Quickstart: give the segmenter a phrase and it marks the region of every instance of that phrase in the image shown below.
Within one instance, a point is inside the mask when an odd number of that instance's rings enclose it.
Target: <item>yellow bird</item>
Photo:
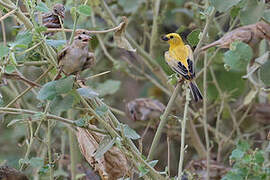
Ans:
[[[189,81],[189,86],[191,90],[193,97],[196,102],[201,99],[203,99],[203,98],[199,89],[196,84],[197,83],[193,80],[195,77],[195,72],[193,60],[193,54],[191,49],[189,45],[185,45],[181,37],[176,33],[169,33],[171,34],[164,35],[161,40],[167,41],[170,46],[169,51],[165,52],[165,59],[167,63],[172,69],[174,71],[180,75],[186,80]]]

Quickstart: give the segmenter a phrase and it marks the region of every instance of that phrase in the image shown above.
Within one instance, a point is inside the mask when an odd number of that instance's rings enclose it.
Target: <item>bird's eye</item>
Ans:
[[[83,30],[83,34],[86,34],[85,30],[84,32]]]
[[[132,110],[129,112],[132,114],[135,112]]]
[[[78,38],[80,41],[82,39],[80,35]]]
[[[170,36],[170,39],[173,39],[173,36]]]

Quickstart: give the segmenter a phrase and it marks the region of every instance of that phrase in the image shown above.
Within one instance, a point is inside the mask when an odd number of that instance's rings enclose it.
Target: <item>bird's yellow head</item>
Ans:
[[[169,33],[169,34],[162,36],[162,40],[166,41],[168,42],[170,46],[175,46],[184,45],[183,41],[179,34],[175,33]]]

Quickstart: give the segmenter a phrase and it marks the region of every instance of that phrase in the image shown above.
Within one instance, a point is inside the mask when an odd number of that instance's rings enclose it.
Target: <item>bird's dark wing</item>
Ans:
[[[188,66],[188,70],[192,79],[193,78],[195,77],[194,59],[193,54],[191,47],[188,45],[186,45],[186,47],[188,50],[188,57],[187,62]]]
[[[165,58],[167,63],[172,69],[173,70],[177,73],[183,76],[184,78],[189,80],[191,78],[188,73],[189,72],[187,68],[178,60],[174,59],[170,56],[168,51],[166,52],[165,53]]]
[[[66,55],[70,48],[70,46],[67,46],[63,49],[62,50],[58,55],[57,59],[58,61],[58,65],[59,63],[64,57]]]

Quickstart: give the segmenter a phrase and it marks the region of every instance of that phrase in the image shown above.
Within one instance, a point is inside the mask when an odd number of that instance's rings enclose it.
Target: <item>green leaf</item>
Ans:
[[[263,17],[269,24],[270,22],[270,9],[268,9],[264,11]]]
[[[32,157],[29,162],[31,166],[37,168],[37,167],[41,167],[44,163],[43,158],[39,157]]]
[[[12,48],[17,47],[23,48],[27,48],[28,46],[32,41],[32,33],[29,31],[22,31],[18,33],[16,37],[14,42],[12,43],[10,43],[10,45]]]
[[[87,5],[80,5],[77,10],[78,13],[82,15],[89,16],[91,16],[91,7]]]
[[[242,24],[242,25],[246,25],[256,23],[262,17],[264,13],[265,5],[263,1],[251,0],[247,0],[247,4],[246,5],[240,12],[240,20]]]
[[[16,66],[8,64],[5,68],[5,73],[6,73],[10,74],[16,70]]]
[[[41,2],[37,4],[36,9],[36,10],[41,12],[48,13],[50,12],[50,10],[46,5],[45,3]]]
[[[268,60],[265,64],[264,63],[260,69],[260,77],[262,81],[266,86],[270,86],[270,77],[269,79],[270,75],[270,61]]]
[[[236,17],[237,17],[237,16],[239,13],[241,8],[237,6],[235,6],[231,9],[230,14],[233,19]]]
[[[9,49],[7,46],[1,45],[0,46],[0,58],[4,57],[8,55]]]
[[[139,178],[140,178],[146,175],[149,171],[149,169],[147,169],[144,165],[140,165],[138,168],[138,169],[140,173],[139,174]]]
[[[235,160],[241,159],[244,155],[246,153],[239,149],[234,149],[232,152],[231,157],[230,155],[230,159]]]
[[[63,96],[65,97],[59,96],[59,95],[55,97],[52,101],[50,105],[50,109],[53,114],[57,114],[57,115],[61,113],[62,112],[66,111],[71,108],[72,108],[72,107],[74,100],[74,96],[67,94],[69,95]]]
[[[241,149],[240,150],[245,152],[249,150],[250,148],[250,146],[248,142],[243,140],[240,140],[237,145],[237,149]]]
[[[200,31],[199,29],[197,29],[193,30],[187,37],[187,40],[189,44],[193,47],[197,45],[199,41],[199,37]]]
[[[40,168],[38,173],[42,175],[46,174],[49,170],[50,169],[50,165],[49,164],[45,164],[47,165],[43,166]]]
[[[97,89],[96,87],[97,92],[101,95],[99,96],[111,95],[115,93],[119,90],[121,83],[121,81],[113,80],[107,80],[103,83],[98,84]]]
[[[106,105],[102,105],[95,108],[97,109],[95,109],[96,113],[100,116],[102,116],[108,111],[108,107]]]
[[[77,12],[76,7],[72,7],[70,10],[70,13],[73,21],[75,21],[75,20],[77,16],[76,12],[76,10]]]
[[[224,55],[224,61],[230,68],[231,69],[235,71],[241,71],[245,70],[247,65],[251,59],[253,55],[253,54],[252,50],[250,46],[242,42],[240,42],[236,41],[238,42],[233,42],[231,45],[231,50],[227,51]]]
[[[42,100],[52,100],[57,96],[56,87],[56,83],[57,85],[56,81],[52,81],[50,82],[49,82],[42,86],[42,87],[38,93],[37,99]]]
[[[77,91],[81,96],[91,99],[99,96],[99,94],[91,89],[92,88],[86,87],[88,88],[81,88],[77,89]]]
[[[123,132],[126,137],[131,139],[135,140],[140,138],[140,135],[136,133],[136,131],[131,128],[127,125],[123,125]]]
[[[66,44],[66,40],[58,40],[46,39],[46,42],[47,44],[56,48],[58,48],[58,47],[63,45]]]
[[[154,168],[155,166],[158,162],[158,160],[152,160],[154,161],[150,161],[148,164],[152,167]]]
[[[176,74],[178,73],[174,73],[168,77],[168,82],[173,85],[176,85],[177,84],[179,80],[179,76]]]
[[[81,127],[85,127],[86,125],[86,123],[85,118],[81,118],[75,121],[76,126]]]
[[[98,148],[95,153],[94,157],[97,159],[99,159],[113,146],[116,140],[114,137],[112,140],[110,136],[105,136],[100,143]]]
[[[72,90],[74,82],[75,77],[73,76],[68,76],[67,78],[61,79],[56,81],[56,87],[55,85],[56,91],[59,94],[63,94],[67,93]]]
[[[257,151],[255,154],[255,162],[261,165],[264,163],[264,157],[261,151]]]
[[[124,12],[128,13],[132,13],[136,11],[142,1],[126,0],[119,0],[117,1],[119,5],[123,8]]]
[[[242,0],[224,0],[226,1],[222,0],[211,0],[209,1],[211,5],[215,7],[218,11],[223,12],[225,12],[235,5],[236,5]]]
[[[44,26],[38,26],[35,30],[39,33],[46,32],[48,28]],[[46,41],[47,41],[47,40],[46,39]]]

